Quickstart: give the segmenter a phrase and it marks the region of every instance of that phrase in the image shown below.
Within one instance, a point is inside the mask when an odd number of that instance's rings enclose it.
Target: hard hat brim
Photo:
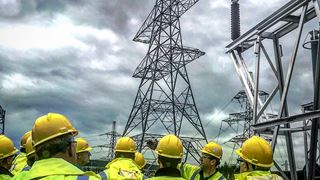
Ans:
[[[58,133],[49,137],[45,138],[38,142],[34,143],[34,147],[35,147],[45,142],[60,136],[67,134],[69,134],[69,133],[73,135],[73,136],[77,136],[78,135],[78,131],[75,129],[73,130],[69,130],[65,132]]]
[[[273,166],[273,162],[269,164],[265,164],[257,163],[247,157],[242,153],[242,149],[240,148],[236,150],[236,154],[238,155],[244,160],[250,163],[260,167],[264,167],[268,168]]]
[[[168,158],[181,159],[183,156],[183,154],[182,154],[178,156],[165,154],[164,153],[160,153],[160,152],[156,150],[156,153],[161,156],[163,156]]]
[[[122,152],[135,153],[137,151],[135,150],[115,150],[115,152]]]
[[[75,153],[88,152],[92,150],[92,147],[89,146],[89,147],[86,148],[86,149],[78,151]]]
[[[13,151],[3,156],[0,156],[0,160],[5,158],[8,157],[9,157],[17,153],[19,151],[15,148]]]
[[[28,153],[27,152],[27,156],[29,156],[35,153],[35,150],[32,151]]]
[[[204,150],[201,150],[201,152],[209,155],[219,159],[220,161],[221,157],[217,156],[214,154]]]

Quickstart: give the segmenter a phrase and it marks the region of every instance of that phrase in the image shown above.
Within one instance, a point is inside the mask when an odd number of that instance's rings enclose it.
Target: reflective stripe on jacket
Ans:
[[[27,167],[27,158],[26,153],[21,152],[21,153],[16,156],[14,160],[12,165],[11,172],[14,176],[15,175],[21,172],[26,165]]]
[[[58,179],[67,180],[86,180],[90,179],[95,180],[101,179],[97,176],[93,176],[90,172],[90,174],[84,172],[75,166],[61,158],[48,158],[50,159],[45,159],[36,161],[33,165],[29,171],[29,178],[32,179],[41,179],[45,180],[47,179],[54,180]]]
[[[180,171],[183,178],[190,180],[200,180],[201,174],[201,168],[198,166],[193,165],[189,164],[185,163],[187,164],[179,164],[178,167]],[[208,180],[226,180],[226,178],[218,171],[216,171],[213,175],[208,178]]]
[[[283,178],[282,177],[275,174],[271,174],[271,172],[269,171],[252,171],[250,172],[246,172],[234,175],[235,179],[236,180],[283,180]]]
[[[143,175],[137,165],[132,159],[126,158],[117,158],[115,159],[106,165],[106,170],[103,170],[105,171],[99,173],[101,179],[106,180],[106,179],[111,180],[131,179],[134,180],[141,180],[143,179]]]

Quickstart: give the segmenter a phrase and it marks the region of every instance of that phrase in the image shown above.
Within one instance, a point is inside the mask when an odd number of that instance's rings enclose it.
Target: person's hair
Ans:
[[[0,159],[0,167],[4,166],[3,165],[3,162],[5,162],[6,158],[2,158],[4,159]]]
[[[73,137],[71,134],[64,134],[66,135],[59,136],[55,138],[41,144],[35,147],[36,154],[39,160],[44,159],[50,158],[59,153],[65,153],[70,145],[70,144],[74,142]]]
[[[263,171],[268,171],[272,168],[268,167],[263,167],[252,164],[251,164],[254,170]]]
[[[33,155],[29,155],[27,158],[27,164],[31,167],[34,163],[36,160],[36,156],[34,153]]]
[[[26,149],[22,147],[20,148],[20,152],[25,153],[26,153]]]
[[[128,158],[134,160],[135,158],[135,153],[129,152],[115,152],[115,158]]]
[[[170,158],[159,155],[158,154],[158,159],[162,164],[164,168],[170,168],[168,167],[175,168],[176,168],[179,163],[181,162],[181,158]]]

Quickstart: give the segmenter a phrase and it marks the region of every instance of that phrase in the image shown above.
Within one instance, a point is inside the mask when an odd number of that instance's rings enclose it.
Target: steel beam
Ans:
[[[311,43],[312,60],[313,64],[314,86],[313,110],[319,110],[320,106],[320,95],[319,91],[320,89],[319,85],[320,85],[319,79],[320,73],[320,49],[319,36],[318,39],[316,34],[314,34],[314,39],[312,36],[311,40],[313,40]],[[316,162],[317,153],[318,138],[319,124],[319,118],[315,118],[311,120],[312,124],[311,133],[310,145],[309,162],[308,160],[309,172],[307,178],[308,179],[310,180],[315,178],[315,174]]]
[[[263,122],[252,125],[253,129],[256,130],[261,130],[273,127],[296,122],[300,122],[304,120],[318,118],[320,117],[320,110],[316,110],[314,111],[308,112],[301,114],[294,115],[286,117],[280,118],[272,119],[266,122]]]
[[[290,15],[305,4],[309,2],[311,0],[292,0],[283,6],[278,10],[269,16],[251,29],[238,38],[234,41],[225,47],[227,48],[226,53],[228,53],[232,50],[236,49],[247,42],[259,32],[263,32],[265,31],[282,20],[289,15]]]
[[[260,54],[261,50],[260,45],[261,41],[260,40],[260,36],[258,36],[257,39],[255,46],[256,62],[255,79],[254,95],[254,99],[253,106],[254,106],[253,111],[253,124],[255,124],[256,123],[258,119],[257,118],[257,112],[259,105],[258,107],[259,89],[259,84],[260,66]]]

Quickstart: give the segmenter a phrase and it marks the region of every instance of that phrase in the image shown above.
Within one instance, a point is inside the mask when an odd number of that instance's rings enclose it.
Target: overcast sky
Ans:
[[[38,117],[49,112],[58,112],[66,115],[80,132],[80,136],[94,137],[90,143],[95,145],[103,143],[102,138],[95,135],[111,131],[111,121],[117,121],[117,131],[122,132],[133,104],[140,80],[132,77],[134,70],[147,52],[147,45],[131,41],[156,2],[151,0],[54,0],[0,0],[0,104],[6,111],[6,133],[17,145],[21,136],[32,127],[34,120]],[[201,0],[181,17],[182,34],[184,45],[200,49],[207,54],[188,65],[188,71],[196,103],[209,140],[213,139],[218,133],[221,120],[227,117],[228,113],[233,112],[238,109],[223,108],[242,87],[236,73],[229,55],[225,54],[225,46],[230,42],[230,0]],[[244,32],[289,1],[287,0],[241,0],[241,31]],[[300,104],[310,102],[311,98],[307,95],[311,90],[310,68],[308,63],[302,63],[297,65],[303,67],[299,74],[294,82],[300,84],[300,88],[296,88],[290,93],[293,98],[291,106],[293,110],[299,111]],[[262,78],[262,84],[267,92],[271,92],[273,86],[268,84],[272,80],[268,75]],[[228,139],[233,134],[226,134],[223,138]]]

